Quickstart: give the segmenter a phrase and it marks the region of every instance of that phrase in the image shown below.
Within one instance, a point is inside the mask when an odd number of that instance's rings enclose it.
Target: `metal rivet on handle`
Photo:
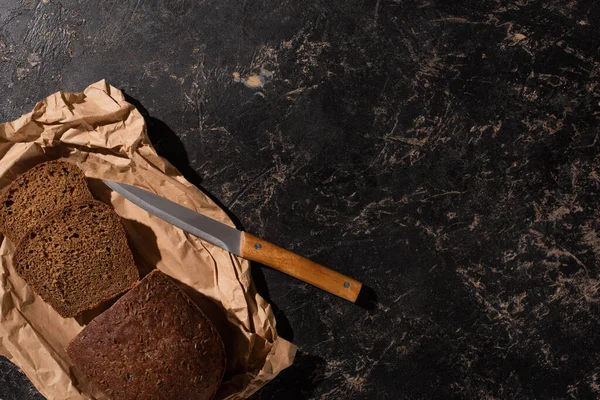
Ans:
[[[348,282],[344,282],[344,288],[348,289],[349,287],[350,289],[350,283]]]
[[[256,250],[260,250],[262,247],[262,246],[260,243],[256,243],[254,247],[255,247]]]

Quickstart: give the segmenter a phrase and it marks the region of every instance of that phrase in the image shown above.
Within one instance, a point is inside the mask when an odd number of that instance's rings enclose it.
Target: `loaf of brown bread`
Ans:
[[[54,210],[74,201],[92,200],[93,198],[87,186],[84,173],[75,165],[64,161],[50,161],[37,165],[19,177],[7,187],[0,197],[0,231],[16,245],[22,238],[40,219]]]
[[[108,310],[93,320],[68,346],[67,352],[77,368],[90,380],[114,400],[145,399],[182,399],[209,400],[213,398],[221,382],[225,369],[225,354],[222,340],[209,320],[191,299],[175,285],[167,275],[155,270],[143,279],[140,283],[121,298]]]
[[[126,234],[119,217],[107,204],[94,200],[69,204],[51,213],[38,222],[21,240],[14,255],[14,262],[16,271],[44,301],[48,303],[63,317],[72,317],[122,293],[134,286],[140,277],[127,242]]]

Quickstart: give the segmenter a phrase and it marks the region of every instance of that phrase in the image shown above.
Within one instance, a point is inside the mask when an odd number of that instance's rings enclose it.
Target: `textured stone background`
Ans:
[[[473,399],[599,398],[600,394],[599,218],[600,2],[588,0],[357,1],[103,0],[0,0],[0,121],[12,120],[31,109],[36,101],[57,90],[78,91],[103,77],[129,95],[146,115],[151,137],[159,152],[230,211],[245,229],[354,277],[373,287],[379,297],[375,311],[359,308],[271,270],[255,265],[254,274],[261,293],[275,305],[281,333],[301,348],[295,365],[253,397],[257,399]],[[6,361],[0,361],[0,400],[39,399],[23,376]]]

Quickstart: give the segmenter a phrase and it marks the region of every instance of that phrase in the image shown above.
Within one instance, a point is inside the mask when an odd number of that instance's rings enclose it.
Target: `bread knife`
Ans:
[[[252,235],[215,220],[141,188],[118,182],[102,180],[107,186],[144,210],[197,237],[241,257],[266,265],[300,280],[354,303],[357,299],[362,286],[361,282],[330,269],[283,248]]]

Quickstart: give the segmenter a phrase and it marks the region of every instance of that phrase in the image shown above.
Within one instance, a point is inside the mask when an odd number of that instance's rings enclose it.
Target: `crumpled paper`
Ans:
[[[156,267],[179,281],[182,287],[200,306],[214,323],[224,340],[228,359],[226,375],[216,398],[232,400],[247,398],[293,362],[296,346],[277,336],[274,314],[269,304],[258,295],[251,278],[248,262],[186,233],[137,207],[106,187],[100,180],[105,179],[123,182],[142,187],[196,211],[233,226],[225,213],[201,191],[190,183],[167,161],[158,156],[147,136],[144,119],[134,106],[125,101],[122,92],[103,81],[90,85],[83,93],[57,92],[35,105],[33,111],[12,122],[0,124],[0,188],[4,188],[20,174],[40,162],[52,159],[66,159],[78,165],[86,173],[89,187],[96,198],[112,205],[123,220],[134,256],[142,276]],[[14,244],[3,238],[0,247],[0,353],[19,366],[43,395],[50,399],[105,399],[104,395],[96,390],[73,368],[65,350],[68,344],[100,310],[94,310],[76,318],[64,319],[38,297],[15,272],[12,263]]]

